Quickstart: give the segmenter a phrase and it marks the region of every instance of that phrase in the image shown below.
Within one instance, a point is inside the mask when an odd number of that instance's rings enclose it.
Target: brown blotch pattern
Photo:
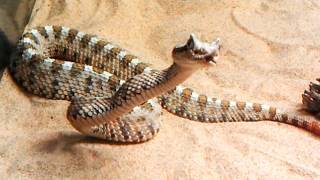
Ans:
[[[153,111],[153,106],[149,103],[145,103],[141,106],[144,110],[145,109],[149,111]]]
[[[272,107],[269,109],[269,114],[271,119],[273,119],[275,117],[276,113],[276,108]]]
[[[48,38],[48,33],[47,35],[46,31],[44,27],[38,27],[36,28],[37,30],[43,37]]]
[[[70,72],[70,75],[74,77],[78,76],[82,71],[84,71],[85,66],[82,64],[78,63],[74,63]]]
[[[53,28],[54,34],[56,39],[60,39],[61,37],[61,33],[62,27],[60,26],[53,26]]]
[[[93,71],[99,74],[102,74],[104,71],[100,68],[93,66]]]
[[[262,108],[260,104],[256,103],[254,103],[253,106],[254,111],[257,112],[261,112],[262,110]]]
[[[199,95],[198,99],[198,103],[201,108],[207,107],[206,106],[207,100],[207,96],[203,95]]]
[[[230,102],[226,100],[222,100],[221,105],[222,109],[224,109],[225,110],[229,108]]]
[[[133,55],[128,54],[124,56],[123,61],[124,63],[128,65],[133,59],[137,58],[137,57]]]
[[[304,129],[309,129],[309,124],[311,123],[307,122],[309,121],[303,120],[302,125]]]
[[[115,55],[115,56],[123,49],[116,47],[115,47],[111,49],[110,52],[111,53]]]
[[[119,85],[120,81],[116,76],[111,76],[108,81],[108,85],[109,84],[111,89],[114,90],[116,90],[116,87]]]
[[[299,121],[298,120],[294,118],[294,119],[291,120],[293,125],[298,126],[299,124],[298,123]]]
[[[43,56],[39,54],[34,54],[31,59],[33,61],[40,61],[44,59],[44,56]]]
[[[109,56],[113,57],[111,58],[116,58],[118,54],[122,49],[118,48],[119,47],[115,47],[111,49],[109,53]]]
[[[135,66],[135,70],[136,74],[138,74],[142,73],[147,66],[148,65],[144,63],[140,63]]]
[[[78,33],[78,30],[74,29],[70,29],[68,33],[67,41],[70,43],[72,43],[75,39]]]
[[[190,100],[191,95],[193,91],[189,88],[185,88],[182,93],[183,99],[186,103],[187,102]]]
[[[288,115],[287,114],[283,114],[281,115],[281,119],[283,122],[287,122],[288,120]],[[293,120],[292,121],[293,123]]]
[[[23,35],[23,38],[28,38],[35,42],[37,44],[39,44],[38,39],[30,32],[26,33]]]
[[[93,35],[85,34],[82,38],[80,42],[80,47],[82,48],[86,48],[88,46],[90,41],[92,37],[95,37]]]
[[[59,71],[63,69],[62,67],[63,61],[57,61],[56,59],[55,63],[52,63],[51,67],[51,71],[54,75],[55,74]]]
[[[22,49],[26,49],[24,50],[28,49],[32,49],[36,50],[36,46],[35,48],[32,44],[28,43],[23,43],[22,45]]]
[[[247,103],[243,102],[237,102],[236,104],[238,109],[240,110],[244,110],[245,108],[245,104]]]
[[[108,44],[109,43],[104,40],[99,40],[95,45],[93,48],[93,49],[96,54],[101,53],[103,52],[104,46]]]

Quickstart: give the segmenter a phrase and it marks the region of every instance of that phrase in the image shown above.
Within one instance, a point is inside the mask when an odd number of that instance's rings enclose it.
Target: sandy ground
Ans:
[[[146,143],[133,145],[116,145],[86,138],[73,129],[66,119],[66,110],[69,102],[47,100],[28,95],[20,90],[6,71],[0,85],[0,173],[3,178],[26,178],[39,179],[57,177],[76,179],[81,178],[118,179],[275,179],[284,178],[288,179],[320,179],[320,139],[303,130],[288,125],[272,122],[207,124],[190,121],[177,117],[165,112],[162,118],[164,122],[160,133],[152,140]],[[37,0],[28,28],[39,25],[56,24],[77,28],[83,31],[100,35],[127,49],[158,68],[163,68],[171,64],[170,53],[172,46],[186,39],[192,31],[204,40],[210,40],[219,36],[223,42],[222,55],[217,65],[195,74],[183,84],[208,95],[232,100],[248,100],[256,102],[264,102],[303,115],[307,115],[301,108],[301,94],[311,80],[319,77],[320,61],[320,2],[311,0],[299,1],[284,0],[280,1],[266,0],[238,1],[223,0],[219,1],[131,0],[98,0],[84,1],[72,0],[64,1]]]

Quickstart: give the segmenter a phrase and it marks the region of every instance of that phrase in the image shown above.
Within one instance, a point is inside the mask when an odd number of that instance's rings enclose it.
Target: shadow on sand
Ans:
[[[9,41],[7,37],[4,32],[0,29],[0,80],[1,80],[4,70],[9,64],[10,62],[10,57],[13,47],[13,45],[9,43]]]
[[[92,144],[101,144],[116,145],[120,145],[124,146],[140,144],[144,142],[138,143],[126,143],[114,142],[95,138],[86,136],[78,133],[60,133],[58,136],[48,139],[39,143],[38,150],[48,153],[52,152],[58,149],[62,150],[63,151],[75,151],[74,146],[78,144],[87,144],[85,145]]]

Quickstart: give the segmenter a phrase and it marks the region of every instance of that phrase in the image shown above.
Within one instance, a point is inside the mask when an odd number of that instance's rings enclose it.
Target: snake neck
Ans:
[[[175,86],[181,83],[189,77],[195,70],[188,68],[182,67],[175,63],[174,62],[171,66],[161,71],[152,71],[149,73],[144,73],[137,75],[126,81],[120,88],[113,97],[111,102],[113,111],[111,111],[105,114],[106,119],[112,120],[118,118],[124,114],[128,113],[135,107],[140,105],[150,99],[158,96],[166,92],[175,88]]]
[[[183,82],[197,70],[190,68],[183,67],[175,63],[174,62],[171,66],[161,72],[165,78],[167,80],[163,82],[163,85],[168,87],[167,91],[173,89],[171,88],[175,88],[175,86],[182,83]],[[162,93],[164,93],[163,91]]]

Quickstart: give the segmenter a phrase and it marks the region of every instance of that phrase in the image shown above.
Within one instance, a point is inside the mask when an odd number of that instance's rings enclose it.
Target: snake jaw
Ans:
[[[220,38],[218,38],[212,42],[210,43],[203,42],[196,37],[195,34],[191,33],[189,38],[185,44],[183,45],[178,45],[174,48],[173,53],[174,56],[179,55],[188,59],[190,59],[195,62],[199,62],[216,63],[217,58],[218,60],[219,52],[221,45],[220,46],[221,41]]]

